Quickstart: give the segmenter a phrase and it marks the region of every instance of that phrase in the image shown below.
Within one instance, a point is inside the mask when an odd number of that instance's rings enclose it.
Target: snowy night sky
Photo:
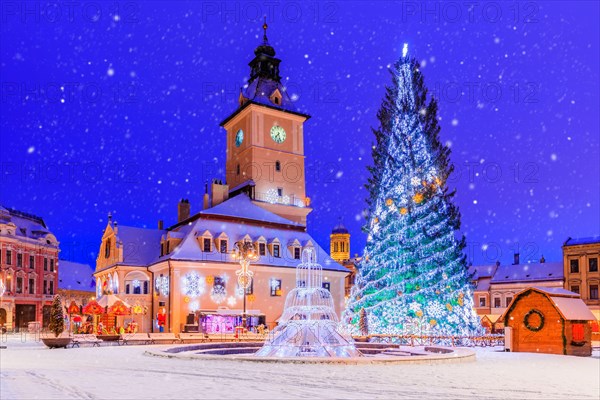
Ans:
[[[177,200],[188,197],[194,213],[200,210],[205,181],[214,177],[224,179],[225,133],[218,123],[235,110],[240,86],[250,77],[248,63],[262,37],[262,15],[268,14],[269,40],[282,60],[281,75],[300,110],[313,116],[305,125],[307,192],[316,208],[309,216],[308,231],[327,249],[330,232],[340,216],[352,234],[352,253],[361,253],[366,238],[361,231],[367,174],[377,110],[390,79],[388,66],[396,61],[406,41],[411,55],[421,60],[427,87],[439,97],[443,141],[451,145],[456,171],[449,184],[456,188],[469,259],[476,263],[511,262],[513,250],[520,249],[522,260],[562,260],[561,245],[566,238],[592,236],[600,234],[599,85],[599,2],[475,2],[472,9],[462,2],[377,2],[377,7],[367,2],[242,2],[224,1],[78,2],[72,8],[61,2],[3,2],[1,6],[1,128],[0,133],[1,205],[42,216],[61,243],[61,258],[94,264],[109,210],[120,224],[155,228],[159,218],[169,225],[175,222]]]

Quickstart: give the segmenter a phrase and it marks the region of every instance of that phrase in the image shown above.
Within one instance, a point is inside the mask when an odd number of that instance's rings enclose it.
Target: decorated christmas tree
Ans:
[[[376,141],[372,152],[374,164],[369,170],[371,175],[368,182],[368,222],[364,229],[368,235],[363,259],[360,264],[355,286],[352,290],[344,317],[354,334],[361,332],[361,309],[368,315],[369,333],[384,334],[422,333],[456,335],[478,333],[480,324],[473,308],[471,288],[464,254],[465,240],[457,234],[460,227],[460,213],[452,202],[453,192],[448,190],[446,182],[453,169],[449,158],[450,150],[440,142],[436,100],[429,98],[417,61],[408,57],[406,44],[402,56],[392,69],[393,85],[388,88],[378,115],[380,126],[374,130]]]
[[[48,327],[50,332],[54,333],[55,337],[57,337],[63,332],[64,328],[64,318],[60,295],[59,297],[58,293],[54,298],[51,308],[50,313],[51,311],[50,319]]]

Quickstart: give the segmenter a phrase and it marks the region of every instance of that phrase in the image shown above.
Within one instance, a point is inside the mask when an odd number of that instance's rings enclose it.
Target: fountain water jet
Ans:
[[[330,292],[322,287],[323,278],[321,265],[316,262],[316,255],[314,249],[308,248],[303,250],[301,263],[296,267],[296,287],[287,295],[284,310],[278,325],[270,335],[264,345],[255,355],[262,357],[358,357],[363,355],[356,348],[350,335],[340,330],[339,323],[334,307],[333,299]]]

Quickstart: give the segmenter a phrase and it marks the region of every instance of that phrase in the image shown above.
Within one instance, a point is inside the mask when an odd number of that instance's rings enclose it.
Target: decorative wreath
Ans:
[[[535,309],[531,309],[524,317],[523,321],[526,328],[531,331],[536,332],[540,331],[544,326],[545,320],[544,315],[539,311]],[[529,322],[530,316],[533,314],[537,314],[540,318],[540,322],[538,326],[531,326]]]

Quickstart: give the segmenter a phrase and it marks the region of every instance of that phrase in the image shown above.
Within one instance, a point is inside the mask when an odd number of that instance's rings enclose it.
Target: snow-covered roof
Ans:
[[[16,227],[14,236],[26,238],[37,239],[51,233],[42,218],[35,215],[16,210],[3,207],[0,206],[0,224],[14,224]]]
[[[587,306],[584,301],[579,298],[569,297],[551,297],[551,299],[564,318],[568,320],[577,320],[594,321],[597,319],[595,317]]]
[[[78,263],[64,260],[59,260],[58,277],[58,289],[92,292],[92,294],[95,290],[95,280],[93,277],[93,269],[87,264]]]
[[[242,95],[246,98],[253,102],[289,111],[295,112],[296,108],[294,103],[288,94],[286,89],[283,84],[267,78],[259,77],[248,84],[248,86],[242,89]],[[281,104],[276,104],[271,101],[271,96],[277,89],[281,94]]]
[[[216,252],[214,248],[212,252],[203,252],[197,239],[208,229],[216,237],[223,233],[227,236],[229,251],[233,247],[233,243],[242,239],[247,235],[254,241],[263,235],[269,244],[277,239],[282,244],[280,250],[281,257],[275,257],[268,253],[253,264],[260,265],[295,268],[301,260],[294,259],[292,253],[286,244],[293,242],[297,239],[300,243],[311,241],[316,251],[318,261],[325,270],[331,270],[349,272],[346,268],[334,261],[312,238],[308,233],[302,230],[291,229],[280,226],[265,226],[260,220],[243,222],[218,219],[206,219],[201,217],[194,222],[193,228],[179,245],[168,255],[159,260],[167,259],[199,261],[208,261],[232,263],[238,263],[231,252],[225,253]]]
[[[144,266],[149,264],[155,260],[160,256],[160,244],[161,236],[167,232],[165,230],[151,229],[147,229],[120,225],[118,228],[117,237],[123,246],[123,264],[138,266]]]
[[[570,237],[564,242],[564,246],[571,246],[578,245],[591,244],[600,243],[600,236],[592,236],[594,237],[574,238],[570,238]]]
[[[544,294],[553,302],[557,309],[566,320],[596,320],[596,319],[583,300],[581,300],[580,295],[562,288],[534,287],[536,286],[524,290],[515,296],[514,302],[524,293],[531,290],[537,291]]]
[[[581,296],[578,294],[570,291],[563,288],[551,287],[547,287],[533,286],[532,288],[545,293],[551,296],[559,296],[574,297],[578,298]]]
[[[487,292],[489,290],[490,286],[490,280],[492,280],[488,277],[484,277],[486,278],[480,278],[477,280],[477,284],[475,288],[475,291],[483,291]]]
[[[564,277],[563,264],[559,262],[550,262],[546,263],[536,263],[509,265],[499,265],[491,281],[492,284],[497,283],[526,282],[547,281],[553,281],[562,280]]]
[[[484,277],[493,277],[496,271],[497,267],[496,263],[491,265],[473,266],[468,267],[469,271],[469,275],[472,275],[472,280],[477,280]]]
[[[295,226],[302,226],[301,224],[291,221],[269,211],[254,204],[247,195],[242,193],[227,200],[213,207],[200,212],[201,215],[207,215],[226,216],[271,223]]]
[[[269,253],[253,264],[267,266],[296,268],[300,261],[294,258],[287,244],[298,242],[302,246],[310,245],[314,247],[317,255],[317,260],[325,270],[349,272],[348,270],[330,257],[305,230],[303,226],[279,216],[256,205],[243,193],[216,206],[198,213],[192,222],[175,227],[171,230],[145,229],[119,225],[117,236],[122,243],[124,251],[124,264],[145,266],[169,259],[178,260],[238,263],[231,251],[235,242],[248,236],[253,242],[264,236],[268,244],[277,241],[281,244],[280,257],[274,257]],[[229,253],[219,253],[213,243],[213,252],[203,252],[199,240],[207,231],[211,233],[213,238],[227,237]],[[160,238],[168,232],[171,237],[183,237],[182,241],[167,255],[160,256]]]

